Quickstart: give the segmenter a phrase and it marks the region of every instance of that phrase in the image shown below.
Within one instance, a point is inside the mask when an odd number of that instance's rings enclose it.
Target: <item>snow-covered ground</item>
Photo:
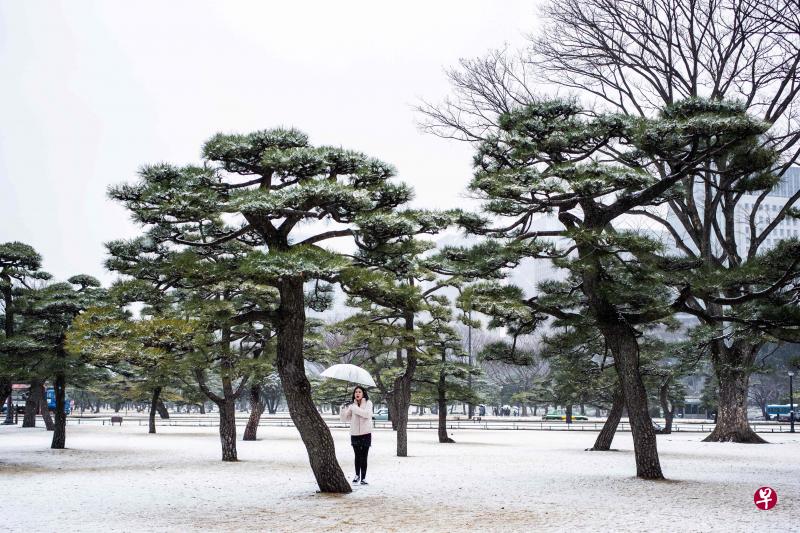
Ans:
[[[435,430],[410,431],[408,458],[395,457],[395,435],[387,429],[374,432],[367,477],[371,484],[348,495],[319,495],[301,442],[294,428],[261,427],[258,442],[238,442],[239,463],[221,463],[217,428],[159,427],[157,435],[148,435],[146,426],[68,426],[67,450],[49,450],[50,435],[41,429],[0,426],[0,480],[3,490],[0,531],[400,531],[800,531],[800,435],[767,435],[771,445],[706,444],[697,433],[662,435],[657,438],[666,482],[649,482],[636,479],[630,433],[617,434],[614,452],[588,452],[596,432],[503,431],[464,430],[452,432],[457,444],[438,444]],[[339,458],[349,479],[352,474],[352,452],[346,430],[333,430]],[[778,491],[779,504],[770,511],[759,511],[752,502],[756,488],[767,485]]]

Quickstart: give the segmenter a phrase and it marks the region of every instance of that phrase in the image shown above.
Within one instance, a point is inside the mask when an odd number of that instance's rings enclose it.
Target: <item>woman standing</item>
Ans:
[[[372,417],[373,405],[363,387],[356,386],[352,395],[352,403],[342,406],[340,413],[341,421],[350,423],[351,443],[355,453],[355,465],[356,475],[352,482],[366,485],[367,458],[371,442]]]

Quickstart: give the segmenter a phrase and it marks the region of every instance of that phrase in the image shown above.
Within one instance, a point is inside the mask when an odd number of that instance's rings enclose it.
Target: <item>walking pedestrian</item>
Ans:
[[[357,385],[353,390],[351,403],[342,406],[340,413],[341,421],[350,423],[351,444],[355,453],[355,477],[351,482],[366,485],[367,459],[371,441],[372,418],[373,406],[365,389]]]

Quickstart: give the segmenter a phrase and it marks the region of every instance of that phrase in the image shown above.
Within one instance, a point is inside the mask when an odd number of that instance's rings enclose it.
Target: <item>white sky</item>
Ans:
[[[140,165],[162,161],[178,164],[198,162],[201,144],[215,132],[245,132],[279,126],[294,126],[308,133],[313,144],[332,144],[362,151],[396,165],[400,178],[415,187],[419,205],[442,208],[458,205],[471,173],[469,146],[418,132],[412,107],[422,98],[438,101],[450,92],[442,69],[455,65],[460,57],[477,57],[492,48],[523,45],[525,34],[536,29],[536,0],[403,2],[349,1],[238,2],[234,1],[41,2],[0,0],[0,242],[19,240],[34,246],[44,256],[44,268],[60,279],[84,272],[108,282],[114,277],[103,270],[104,242],[138,234],[124,209],[106,198],[107,186],[133,180]]]

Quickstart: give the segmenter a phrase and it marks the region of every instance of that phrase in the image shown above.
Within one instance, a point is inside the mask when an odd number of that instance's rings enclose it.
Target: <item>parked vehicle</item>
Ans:
[[[389,412],[388,408],[380,408],[373,414],[372,419],[376,421],[388,421],[389,419]]]
[[[12,403],[16,412],[22,415],[25,411],[25,405],[29,395],[29,387],[24,387],[21,385],[14,385],[14,389],[12,392]],[[50,387],[45,390],[45,397],[48,410],[54,411],[56,407],[55,389]],[[69,399],[65,397],[65,406],[64,411],[67,415],[71,413],[71,403]],[[0,408],[0,413],[6,413],[7,409],[7,404],[5,401]]]
[[[14,412],[21,414],[23,414],[25,410],[25,406],[28,395],[28,390],[20,385],[13,385],[11,397]],[[8,409],[7,400],[0,408],[0,413],[5,414]]]
[[[56,410],[56,400],[55,391],[52,387],[46,389],[46,398],[48,409],[52,411]],[[65,397],[64,411],[68,416],[71,412],[70,401]]]
[[[790,417],[791,404],[787,404],[781,405],[774,404],[772,405],[767,405],[766,411],[768,420],[789,421]],[[795,413],[795,419],[797,419],[797,413]]]

